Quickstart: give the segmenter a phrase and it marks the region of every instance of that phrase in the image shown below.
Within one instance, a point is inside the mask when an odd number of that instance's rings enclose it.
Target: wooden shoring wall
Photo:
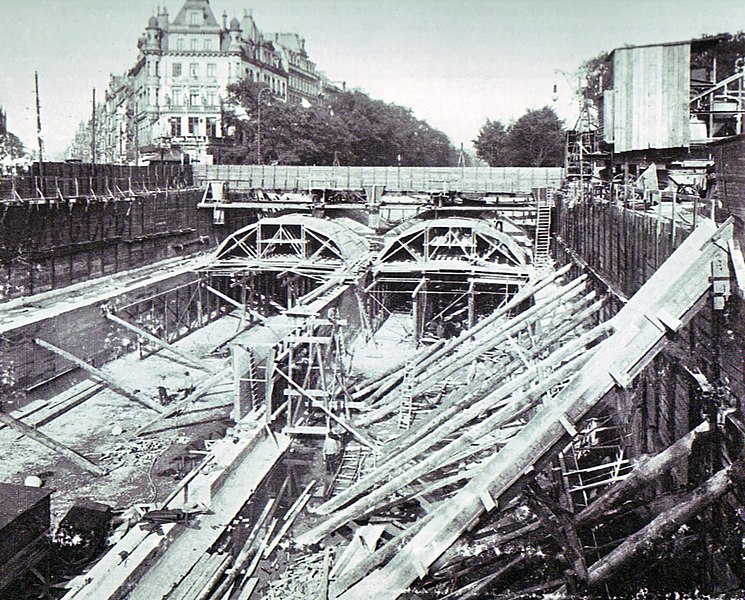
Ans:
[[[734,407],[741,418],[745,407],[745,302],[733,293],[727,301],[724,310],[714,310],[710,297],[701,301],[696,316],[673,337],[668,345],[626,390],[614,390],[612,403],[620,426],[625,429],[631,456],[659,452],[701,422],[704,414],[715,414],[718,407]],[[577,272],[588,272],[598,289],[611,292],[611,300],[607,305],[605,319],[615,314],[691,231],[678,226],[674,235],[669,221],[658,224],[654,216],[637,213],[616,205],[589,201],[571,206],[557,202],[556,232],[553,241],[554,256],[560,264],[574,262]],[[689,477],[699,480],[697,471],[705,471],[705,465],[690,469],[682,463],[673,473],[679,484],[688,482]]]
[[[3,332],[0,336],[0,394],[5,412],[23,406],[28,400],[51,397],[88,376],[64,359],[32,342],[34,338],[42,339],[71,352],[94,367],[99,367],[123,354],[135,350],[135,336],[105,318],[104,311],[108,309],[134,324],[168,322],[170,329],[169,341],[176,339],[173,334],[185,335],[187,320],[195,328],[200,320],[195,311],[198,298],[191,295],[198,282],[195,274],[186,272],[132,289],[114,298],[86,302],[48,318],[38,319]],[[225,307],[203,293],[202,321],[215,318]],[[175,298],[179,297],[177,312]]]
[[[205,289],[205,277],[196,277],[187,282],[124,305],[116,307],[117,316],[149,332],[168,343],[172,343],[188,335],[197,329],[232,311],[233,307]],[[220,287],[225,285],[225,281],[209,281],[210,285]]]
[[[38,163],[34,163],[29,171],[0,178],[0,200],[9,201],[64,197],[109,196],[131,191],[138,192],[167,189],[177,189],[192,186],[192,169],[191,165],[171,164],[156,164],[145,166],[77,163],[71,162],[43,162],[43,179]]]
[[[170,257],[189,254],[216,244],[229,233],[254,219],[252,214],[232,212],[225,217],[230,220],[223,226],[213,226],[210,213],[196,209],[201,193],[197,189],[148,193],[131,198],[96,198],[89,201],[62,201],[52,204],[0,204],[0,301],[31,295],[145,265]]]
[[[297,191],[338,189],[343,190],[361,190],[375,186],[385,186],[386,191],[409,191],[507,193],[528,193],[537,187],[558,186],[563,175],[563,169],[556,167],[342,167],[267,165],[200,165],[193,166],[195,183],[210,181],[228,181],[230,191],[246,191],[251,189]]]

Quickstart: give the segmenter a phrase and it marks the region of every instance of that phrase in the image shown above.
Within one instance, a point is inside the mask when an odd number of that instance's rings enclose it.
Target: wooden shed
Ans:
[[[605,141],[613,144],[616,153],[640,150],[685,147],[689,146],[690,138],[689,109],[691,43],[687,42],[620,48],[612,52],[613,70],[613,89],[604,93],[604,131]]]

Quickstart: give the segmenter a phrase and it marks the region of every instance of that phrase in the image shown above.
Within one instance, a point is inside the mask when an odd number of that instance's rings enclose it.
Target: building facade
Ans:
[[[164,7],[149,19],[144,35],[138,41],[139,56],[136,63],[124,76],[112,76],[104,103],[102,161],[117,163],[140,163],[152,160],[181,160],[186,154],[194,162],[211,162],[211,149],[220,144],[223,136],[222,104],[227,95],[227,86],[245,78],[265,84],[278,99],[295,103],[314,100],[321,92],[321,79],[305,50],[305,40],[296,34],[262,34],[249,12],[240,20],[222,15],[222,21],[218,22],[207,0],[187,0],[172,21]]]

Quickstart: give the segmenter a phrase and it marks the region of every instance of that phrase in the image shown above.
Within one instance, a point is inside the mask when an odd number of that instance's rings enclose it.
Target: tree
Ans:
[[[0,134],[0,174],[11,173],[18,169],[28,167],[31,160],[23,144],[17,136],[10,132]]]
[[[509,128],[508,137],[508,144],[511,166],[540,167],[563,166],[564,142],[565,137],[563,123],[552,109],[547,106],[537,110],[529,110]]]
[[[559,166],[563,165],[564,145],[564,128],[563,123],[552,109],[548,106],[537,110],[529,110],[515,122],[510,124],[506,129],[499,121],[488,120],[481,129],[478,137],[474,142],[478,157],[484,160],[491,166],[526,166],[538,167]]]
[[[581,98],[586,102],[591,121],[590,126],[597,129],[602,122],[603,102],[603,91],[612,87],[613,83],[613,65],[608,52],[602,52],[596,56],[582,63],[579,69]]]
[[[379,165],[440,166],[455,165],[458,155],[446,135],[414,117],[410,109],[376,100],[359,91],[338,93],[328,98],[319,98],[309,107],[287,104],[265,93],[261,96],[261,146],[262,162],[267,163],[314,165],[332,164],[336,155],[344,165]],[[229,97],[224,111],[223,122],[229,132],[229,145],[219,151],[215,157],[217,163],[255,163],[257,159],[258,125],[258,94],[264,85],[245,80],[229,87]]]
[[[716,73],[716,80],[720,81],[734,74],[737,70],[737,64],[741,57],[745,56],[745,33],[739,30],[736,34],[726,33],[722,33],[711,36],[704,35],[702,39],[713,38],[718,39],[718,42],[710,47],[692,54],[691,59],[691,64],[692,68],[710,67],[715,55],[717,64]]]
[[[507,130],[501,121],[494,121],[487,119],[486,123],[481,127],[478,137],[473,141],[477,152],[477,156],[489,164],[489,166],[504,166],[509,163],[508,150],[508,139]]]

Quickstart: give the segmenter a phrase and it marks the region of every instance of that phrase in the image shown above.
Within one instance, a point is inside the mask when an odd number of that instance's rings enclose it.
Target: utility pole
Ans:
[[[464,149],[464,145],[461,141],[460,147],[460,151],[458,161],[458,167],[461,167],[461,169],[464,169],[466,165],[466,161]]]
[[[139,166],[139,139],[138,135],[139,125],[139,113],[137,104],[135,101],[134,122],[134,135],[135,157],[135,166]]]
[[[91,130],[91,163],[94,168],[96,164],[96,91],[93,87],[92,94],[92,107]]]
[[[257,164],[260,165],[262,164],[261,146],[261,95],[264,91],[271,90],[271,88],[267,86],[262,88],[258,93],[257,98]]]
[[[39,158],[39,167],[40,187],[39,189],[43,191],[44,174],[43,163],[43,149],[40,109],[39,89],[38,78],[38,70],[35,73],[35,87],[36,101],[37,123],[37,134]]]

